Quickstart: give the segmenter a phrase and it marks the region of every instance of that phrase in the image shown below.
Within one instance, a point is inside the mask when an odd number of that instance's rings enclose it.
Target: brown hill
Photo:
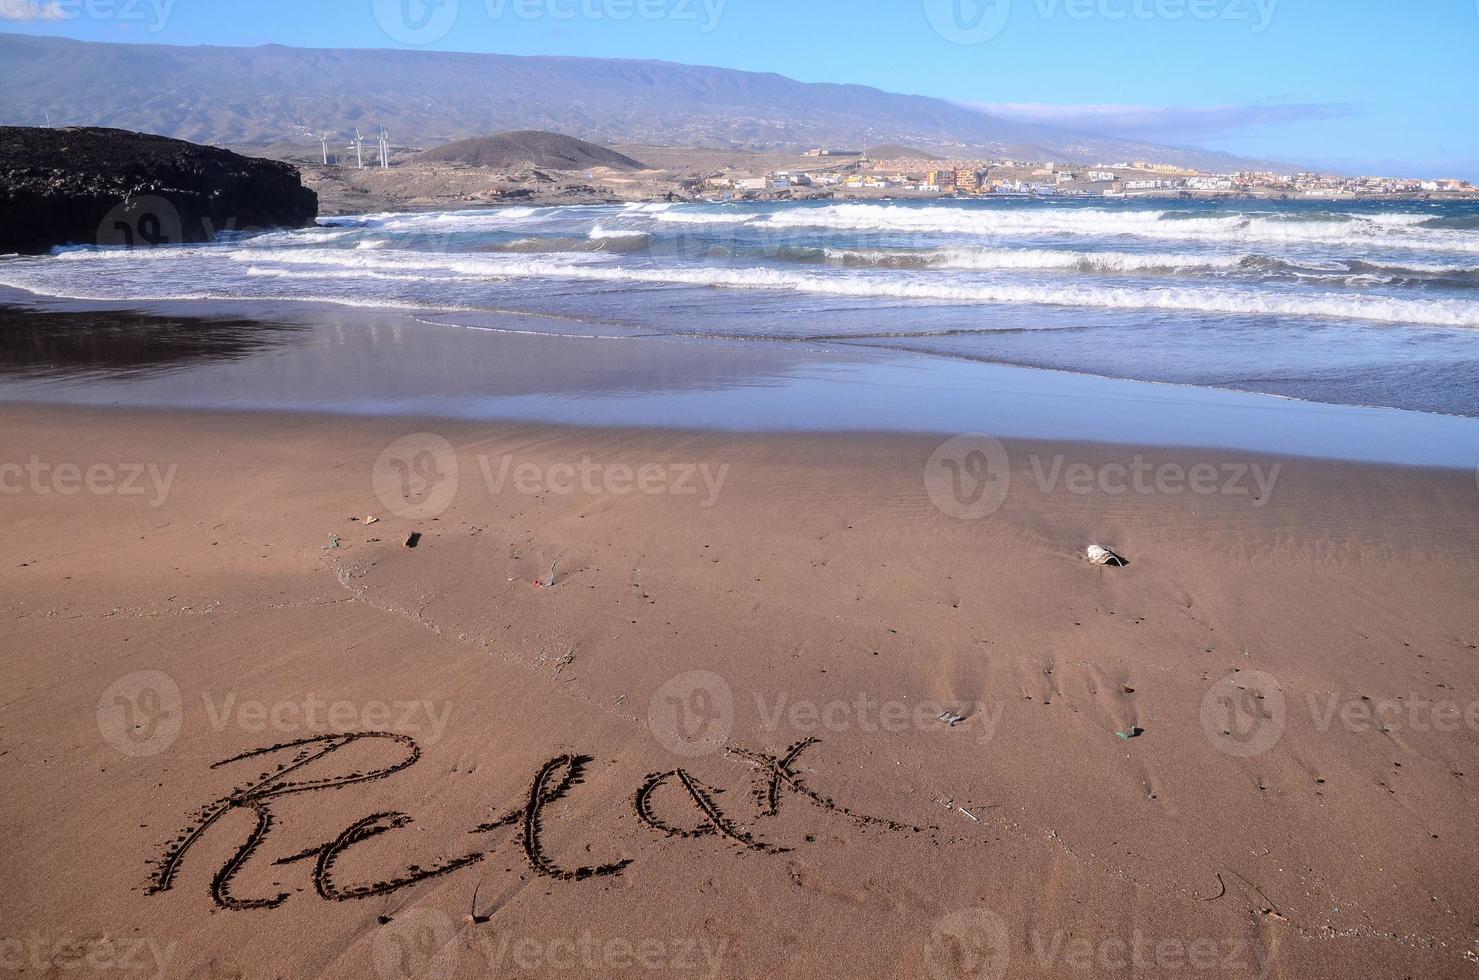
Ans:
[[[510,132],[449,143],[420,154],[419,160],[435,162],[454,162],[483,167],[508,169],[528,167],[563,170],[581,170],[597,167],[631,171],[645,169],[643,164],[615,151],[593,143],[556,133],[530,130]]]

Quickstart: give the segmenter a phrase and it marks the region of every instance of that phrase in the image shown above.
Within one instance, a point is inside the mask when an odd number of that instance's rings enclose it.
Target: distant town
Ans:
[[[1349,177],[1311,172],[1292,173],[1256,172],[1210,173],[1144,160],[1086,165],[1007,159],[947,160],[928,158],[872,159],[867,151],[817,148],[803,154],[818,161],[816,166],[756,173],[717,173],[703,179],[702,198],[713,201],[831,196],[897,196],[1012,197],[1262,196],[1276,198],[1358,198],[1479,195],[1472,182],[1454,179],[1428,180],[1392,177]]]
[[[524,132],[461,141],[432,148],[394,147],[383,137],[370,149],[357,137],[345,158],[331,152],[326,137],[310,147],[299,143],[275,147],[276,152],[302,169],[307,183],[319,194],[322,214],[348,214],[376,210],[420,210],[504,203],[563,205],[620,202],[724,202],[834,199],[1037,198],[1113,198],[1420,199],[1479,200],[1479,188],[1459,179],[1426,180],[1396,177],[1351,177],[1312,172],[1284,173],[1269,171],[1205,172],[1178,165],[1140,159],[1087,165],[1008,158],[951,159],[902,145],[766,153],[746,150],[623,145],[604,147],[559,134]]]

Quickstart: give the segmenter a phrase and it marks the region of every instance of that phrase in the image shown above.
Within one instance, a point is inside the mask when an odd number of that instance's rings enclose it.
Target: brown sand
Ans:
[[[129,412],[5,406],[3,463],[96,464],[94,490],[142,463],[174,476],[166,494],[76,492],[64,473],[1,496],[0,637],[8,676],[0,729],[5,805],[0,965],[32,977],[93,972],[168,977],[738,976],[1065,977],[1459,977],[1476,970],[1479,741],[1479,645],[1479,496],[1472,474],[1284,460],[1272,494],[1040,492],[1032,465],[1129,462],[1125,447],[1011,446],[1012,490],[992,517],[959,521],[931,504],[920,474],[938,438],[704,435],[291,416]],[[393,439],[430,429],[456,447],[458,492],[436,517],[386,505],[375,490],[449,471],[425,440],[375,466]],[[634,492],[614,464],[729,466],[719,493]],[[600,463],[594,491],[519,493],[517,470]],[[1145,450],[1153,463],[1245,463],[1232,454]],[[1081,553],[1094,540],[1123,552],[1128,568],[1092,567]],[[244,752],[301,739],[304,745],[213,767]],[[479,455],[496,479],[506,454],[511,464],[500,493],[487,488]],[[648,471],[649,490],[684,478],[682,468]],[[970,716],[953,728],[933,716],[947,708]]]

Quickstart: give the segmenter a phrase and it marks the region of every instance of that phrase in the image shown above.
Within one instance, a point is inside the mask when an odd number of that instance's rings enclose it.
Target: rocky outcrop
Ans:
[[[222,232],[274,227],[300,227],[313,223],[318,211],[317,194],[303,186],[298,170],[285,163],[242,156],[226,150],[125,130],[94,128],[57,129],[0,127],[0,253],[37,254],[62,245],[151,245],[210,241]]]

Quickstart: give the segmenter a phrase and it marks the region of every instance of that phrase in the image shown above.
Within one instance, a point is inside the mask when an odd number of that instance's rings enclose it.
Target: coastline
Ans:
[[[1024,366],[855,343],[691,337],[537,314],[376,310],[299,302],[94,303],[30,298],[24,306],[0,307],[0,319],[17,339],[9,351],[0,350],[0,403],[85,404],[213,410],[330,412],[351,415],[737,432],[987,434],[998,438],[1163,446],[1456,468],[1479,465],[1479,418],[1319,401],[1227,388],[1107,377],[1050,367]]]
[[[18,930],[146,937],[171,956],[170,970],[245,967],[364,977],[415,934],[430,934],[444,976],[510,966],[508,941],[524,941],[537,973],[555,944],[587,942],[606,976],[653,972],[613,941],[643,942],[665,971],[714,976],[759,969],[787,975],[872,968],[900,976],[935,976],[959,949],[1002,942],[1014,976],[1097,975],[1104,965],[1077,966],[1080,941],[1139,949],[1134,976],[1184,976],[1194,946],[1219,976],[1455,974],[1476,941],[1461,911],[1473,903],[1474,757],[1479,741],[1462,708],[1479,700],[1473,473],[1142,447],[1006,441],[1011,487],[983,517],[947,514],[925,480],[940,439],[899,433],[767,434],[551,426],[517,422],[0,404],[10,457],[106,468],[76,493],[54,481],[8,496],[3,632],[18,692],[0,721],[13,827],[50,845],[9,855],[20,889],[6,900]],[[268,800],[274,826],[227,887],[229,901],[288,895],[279,908],[219,909],[210,882],[252,823],[234,812],[189,848],[168,888],[149,895],[156,868],[193,812],[251,773],[209,766],[256,747],[378,729],[416,742],[418,761],[380,781]],[[518,830],[467,831],[527,798],[530,776],[563,753],[589,754],[584,782],[545,806],[538,855],[557,868],[630,860],[619,872],[562,881],[522,854]],[[413,822],[346,851],[327,886],[389,881],[477,853],[475,862],[362,899],[324,900],[309,865],[271,862],[325,842],[361,815],[396,811]],[[632,801],[649,776],[682,769],[701,782],[731,830],[689,838],[656,832]],[[1072,490],[1077,466],[1102,477],[1139,454],[1187,476],[1200,464],[1220,473],[1215,492]],[[829,806],[781,786],[774,817],[749,792],[767,786],[763,760],[809,738],[794,771]],[[705,819],[671,775],[647,799],[662,825],[701,829]],[[387,740],[344,747],[312,775],[356,773],[400,758]],[[1219,699],[1251,692],[1251,727],[1226,734]],[[1095,568],[1081,558],[1090,541],[1122,551],[1128,568]],[[1227,465],[1281,467],[1265,497],[1250,475],[1228,483]],[[437,474],[432,491],[399,498],[402,475]],[[139,463],[141,493],[99,491]],[[115,705],[154,712],[128,726]],[[1433,724],[1452,701],[1458,723]]]

